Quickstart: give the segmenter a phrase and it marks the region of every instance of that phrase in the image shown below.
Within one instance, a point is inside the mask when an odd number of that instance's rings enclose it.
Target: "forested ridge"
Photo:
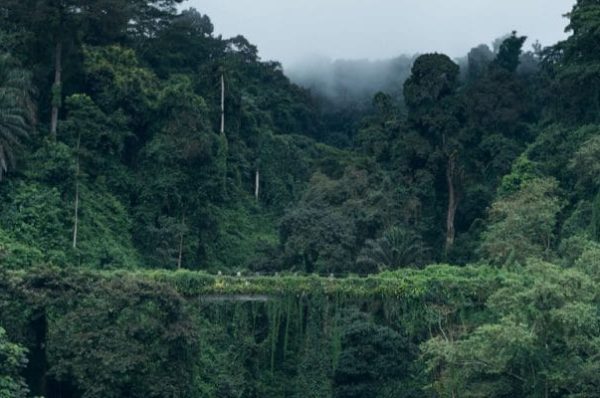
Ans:
[[[235,397],[600,397],[600,0],[579,0],[566,16],[567,39],[548,47],[524,48],[526,32],[513,32],[489,45],[478,45],[458,61],[437,52],[375,64],[375,73],[357,72],[367,64],[340,62],[334,65],[335,83],[304,70],[300,86],[290,81],[278,62],[260,60],[257,48],[242,36],[224,38],[215,34],[211,18],[177,0],[2,0],[0,7],[0,398]],[[371,80],[352,84],[352,72]]]

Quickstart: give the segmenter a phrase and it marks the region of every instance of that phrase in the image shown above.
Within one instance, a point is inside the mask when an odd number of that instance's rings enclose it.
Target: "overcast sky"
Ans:
[[[456,57],[466,54],[470,48],[482,42],[489,43],[495,38],[514,30],[548,46],[565,37],[564,28],[567,22],[562,15],[571,9],[574,0],[188,0],[183,7],[194,7],[210,17],[215,27],[215,33],[228,37],[241,34],[257,45],[263,60],[277,60],[289,66],[310,56],[351,59],[362,58],[376,59],[387,58],[402,54],[411,54],[437,51]]]

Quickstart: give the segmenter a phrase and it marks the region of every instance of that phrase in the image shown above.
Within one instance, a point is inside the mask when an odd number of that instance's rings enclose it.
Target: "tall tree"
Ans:
[[[202,236],[208,228],[212,228],[209,202],[221,200],[223,170],[217,158],[223,143],[215,132],[211,131],[206,103],[203,98],[194,93],[190,79],[182,76],[174,76],[169,80],[159,96],[159,103],[157,111],[161,117],[156,133],[140,153],[142,165],[139,176],[143,183],[140,187],[140,196],[144,199],[136,211],[141,224],[136,233],[140,246],[144,247],[151,263],[178,267],[202,263],[206,244]]]
[[[600,121],[600,0],[579,0],[568,15],[570,22],[565,31],[571,34],[567,39],[550,48],[545,51],[544,64],[552,79],[553,89],[551,100],[554,106],[554,112],[561,120],[570,123],[595,122]]]
[[[27,56],[29,64],[42,66],[43,73],[40,77],[40,83],[51,75],[51,89],[47,91],[49,100],[50,132],[52,137],[56,138],[61,107],[63,98],[70,93],[64,93],[65,78],[74,76],[77,71],[65,71],[67,59],[70,63],[77,62],[78,57],[72,56],[79,52],[82,44],[108,44],[125,41],[129,36],[135,42],[155,35],[176,12],[175,5],[183,0],[6,0],[0,7],[3,17],[17,29],[29,32]]]
[[[526,40],[526,36],[517,36],[517,32],[513,31],[510,36],[505,39],[502,42],[499,48],[498,53],[492,64],[504,69],[509,72],[515,72],[520,62],[520,58],[522,51],[522,46]]]
[[[175,73],[182,73],[191,74],[196,73],[206,65],[214,61],[217,56],[221,53],[225,45],[223,41],[212,36],[214,28],[210,18],[192,8],[183,11],[172,19],[169,24],[160,31],[156,37],[151,37],[148,41],[148,49],[141,54],[149,62],[160,77],[167,77]]]
[[[446,240],[445,247],[447,251],[453,246],[455,238],[455,219],[460,200],[460,185],[463,172],[461,168],[459,156],[462,144],[460,134],[459,105],[456,93],[458,86],[459,67],[448,56],[441,54],[428,54],[418,57],[412,69],[412,75],[405,83],[404,87],[405,99],[410,112],[409,117],[413,125],[432,142],[444,161],[444,175],[447,189]]]

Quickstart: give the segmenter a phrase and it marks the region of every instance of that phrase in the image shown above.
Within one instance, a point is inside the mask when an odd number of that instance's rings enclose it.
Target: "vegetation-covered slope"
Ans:
[[[396,82],[404,80],[404,68],[389,80],[395,83],[358,111],[343,102],[327,102],[289,81],[278,63],[260,61],[256,48],[243,37],[215,37],[210,19],[194,9],[178,11],[179,0],[3,0],[0,11],[0,397],[333,397],[460,396],[487,397],[590,397],[598,395],[600,362],[599,272],[600,234],[600,118],[600,1],[579,0],[569,14],[568,38],[552,47],[523,51],[524,38],[513,32],[492,48],[476,46],[460,64],[442,54],[424,54],[413,60],[400,97]]]

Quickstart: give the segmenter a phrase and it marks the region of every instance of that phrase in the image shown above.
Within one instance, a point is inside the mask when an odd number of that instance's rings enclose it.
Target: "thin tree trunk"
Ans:
[[[52,139],[56,140],[57,130],[59,111],[62,99],[62,45],[63,47],[62,40],[59,39],[56,45],[55,52],[55,71],[54,82],[52,88],[52,94],[51,125],[51,135]]]
[[[256,169],[255,184],[255,198],[257,202],[259,199],[260,180],[259,168]]]
[[[449,155],[446,173],[448,189],[448,203],[446,225],[447,230],[446,237],[446,243],[445,248],[446,252],[453,246],[455,239],[455,217],[458,205],[458,199],[455,186],[456,166],[456,155]]]
[[[220,110],[221,115],[220,126],[220,134],[222,138],[223,142],[222,163],[223,176],[222,180],[223,184],[223,195],[226,195],[227,187],[227,167],[228,147],[227,138],[225,134],[225,86],[224,73],[225,72],[221,71],[220,82],[221,89]]]
[[[225,88],[224,79],[224,75],[222,72],[221,77],[221,123],[220,132],[221,134],[225,134]]]
[[[75,250],[77,246],[78,232],[78,220],[79,198],[79,181],[76,181],[75,201],[74,216],[74,220],[73,237],[72,246]]]
[[[76,166],[75,187],[75,195],[74,216],[74,220],[73,235],[72,246],[75,250],[77,246],[78,232],[78,221],[79,199],[79,185],[80,163],[80,136],[79,134],[77,144],[77,162]]]
[[[185,218],[185,214],[183,214],[182,217],[182,227],[180,233],[179,252],[178,254],[177,269],[181,269],[182,265],[182,257],[184,238]]]

